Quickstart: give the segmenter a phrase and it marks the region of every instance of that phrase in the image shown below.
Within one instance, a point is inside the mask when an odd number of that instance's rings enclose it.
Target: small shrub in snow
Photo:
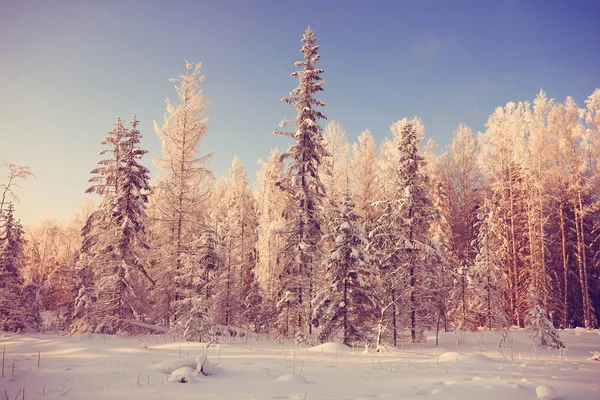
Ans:
[[[600,352],[596,351],[594,351],[589,353],[593,354],[591,355],[593,356],[588,359],[590,361],[600,361]]]
[[[103,334],[114,334],[115,330],[111,322],[112,321],[102,321],[95,327],[94,332],[94,333]]]
[[[214,335],[214,322],[211,314],[201,306],[199,299],[195,299],[193,307],[189,314],[188,318],[183,327],[184,328],[183,335],[187,341],[202,341]]]
[[[300,332],[297,332],[295,336],[295,341],[296,345],[308,345],[310,344],[307,338],[304,333]]]
[[[216,364],[211,363],[207,358],[206,355],[201,355],[196,358],[197,365],[196,369],[197,373],[201,373],[202,375],[207,376],[214,374],[214,369],[215,371]]]
[[[545,310],[539,305],[535,305],[529,312],[527,321],[529,329],[533,332],[532,338],[535,344],[545,347],[549,347],[557,349],[563,348],[565,347],[564,343],[560,340],[558,332],[555,328],[550,320],[546,316]]]

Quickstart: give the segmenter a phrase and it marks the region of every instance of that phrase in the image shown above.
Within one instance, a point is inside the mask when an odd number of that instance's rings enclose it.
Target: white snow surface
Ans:
[[[308,382],[304,376],[295,374],[285,374],[275,380],[278,382],[291,383],[304,384],[308,383]]]
[[[477,353],[470,353],[468,354],[456,352],[447,352],[439,355],[439,362],[462,363],[469,363],[473,364],[494,362],[491,358],[483,354]]]
[[[353,352],[351,348],[343,344],[331,342],[327,342],[329,343],[324,343],[320,345],[312,347],[306,349],[307,352],[328,353],[348,353]]]
[[[331,399],[348,400],[371,399],[417,399],[436,398],[448,400],[469,399],[600,399],[600,362],[588,360],[591,352],[600,350],[600,338],[597,331],[578,330],[560,331],[561,338],[567,346],[566,354],[557,350],[533,348],[529,331],[519,330],[511,333],[513,349],[499,349],[501,333],[466,333],[464,345],[457,347],[458,334],[440,333],[440,345],[436,347],[433,333],[428,333],[426,342],[419,344],[403,343],[382,353],[364,352],[365,347],[351,348],[333,342],[314,347],[299,347],[290,342],[249,335],[244,338],[225,338],[226,342],[214,343],[207,349],[205,344],[181,341],[167,335],[150,335],[131,337],[86,334],[80,336],[0,334],[0,351],[6,347],[4,377],[0,377],[0,395],[13,399],[24,389],[26,399],[156,399]],[[198,374],[198,363],[206,358],[217,367],[211,375]],[[182,376],[190,380],[187,385],[177,382]]]
[[[170,374],[177,370],[185,367],[192,368],[197,368],[197,362],[196,357],[187,357],[185,358],[181,358],[165,361],[151,365],[148,369],[161,372],[165,374]]]

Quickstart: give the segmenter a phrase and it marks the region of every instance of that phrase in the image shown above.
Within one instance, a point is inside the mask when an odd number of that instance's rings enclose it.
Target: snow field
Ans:
[[[440,347],[435,347],[431,335],[425,344],[406,344],[382,354],[367,352],[362,348],[352,349],[339,344],[329,343],[313,347],[297,347],[289,343],[268,342],[248,339],[225,344],[214,343],[207,349],[205,344],[176,341],[166,335],[135,337],[122,337],[101,335],[64,336],[52,335],[0,335],[0,352],[6,347],[4,377],[0,379],[0,399],[6,395],[11,400],[25,388],[25,399],[65,398],[78,399],[192,399],[200,398],[217,399],[420,399],[426,397],[453,399],[591,399],[600,399],[600,362],[589,360],[591,352],[600,350],[600,336],[594,331],[575,329],[560,332],[567,346],[566,353],[533,347],[527,331],[512,332],[512,352],[501,352],[498,346],[501,337],[499,333],[467,333],[465,343],[459,348],[456,344],[458,336],[451,333],[440,334]],[[198,373],[198,363],[205,361],[204,356],[216,366],[209,377]],[[189,383],[178,383],[182,377]]]

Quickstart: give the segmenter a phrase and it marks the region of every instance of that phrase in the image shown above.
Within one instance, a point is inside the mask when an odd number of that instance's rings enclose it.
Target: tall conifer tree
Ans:
[[[323,90],[321,75],[325,70],[315,67],[320,58],[312,29],[308,27],[302,39],[303,45],[301,49],[304,59],[295,63],[301,69],[292,73],[293,77],[298,78],[299,84],[289,96],[282,98],[283,102],[293,105],[297,115],[295,119],[281,122],[281,129],[291,122],[296,128],[292,131],[278,131],[274,133],[292,137],[295,141],[281,157],[282,161],[288,163],[287,177],[279,184],[287,193],[288,206],[285,212],[287,223],[285,228],[283,252],[287,254],[289,262],[284,268],[279,300],[277,306],[279,315],[278,324],[285,333],[298,333],[308,328],[309,334],[312,329],[309,319],[314,287],[313,275],[321,259],[319,244],[321,236],[321,207],[325,197],[325,190],[318,173],[322,158],[327,154],[323,141],[322,129],[318,121],[327,117],[317,108],[325,106],[323,102],[314,97],[315,93]]]
[[[150,192],[148,169],[138,162],[146,152],[138,147],[141,135],[137,127],[139,122],[134,118],[131,129],[125,129],[122,119],[118,118],[114,129],[108,133],[107,137],[102,143],[111,147],[100,154],[112,154],[111,158],[98,162],[102,167],[92,170],[98,175],[89,180],[95,184],[86,191],[102,195],[98,210],[91,214],[82,231],[83,239],[82,243],[83,263],[82,280],[77,303],[91,297],[98,299],[87,310],[77,309],[75,317],[79,320],[75,330],[89,329],[92,324],[98,330],[112,332],[125,326],[127,320],[141,318],[147,310],[144,299],[143,275],[153,286],[154,282],[147,274],[145,264],[148,247],[145,236],[145,228],[147,196]],[[93,294],[89,293],[93,286]]]

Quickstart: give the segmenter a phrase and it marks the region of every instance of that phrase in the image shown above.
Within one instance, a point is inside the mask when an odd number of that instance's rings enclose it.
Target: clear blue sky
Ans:
[[[363,129],[370,129],[379,143],[389,132],[389,125],[404,116],[421,116],[428,135],[444,146],[461,121],[480,131],[492,109],[509,101],[532,100],[542,87],[550,96],[561,100],[571,94],[581,107],[586,97],[600,84],[600,1],[399,1],[255,1],[142,1],[0,0],[0,159],[30,165],[36,177],[23,184],[16,213],[26,225],[47,217],[65,221],[85,199],[98,199],[85,193],[90,171],[99,159],[100,143],[118,115],[129,120],[135,112],[141,122],[142,146],[150,151],[144,162],[157,176],[151,160],[160,155],[160,143],[152,128],[154,119],[162,124],[165,97],[176,98],[170,78],[184,71],[184,60],[203,61],[204,89],[213,102],[206,110],[211,119],[209,137],[201,143],[202,151],[217,150],[209,166],[218,175],[226,174],[234,154],[241,157],[252,183],[255,179],[258,158],[267,157],[272,147],[287,148],[287,140],[271,133],[284,116],[293,117],[292,109],[278,101],[297,85],[289,75],[300,56],[301,36],[309,23],[313,28],[321,51],[326,91],[320,96],[328,105],[324,112],[343,126],[352,142]]]

